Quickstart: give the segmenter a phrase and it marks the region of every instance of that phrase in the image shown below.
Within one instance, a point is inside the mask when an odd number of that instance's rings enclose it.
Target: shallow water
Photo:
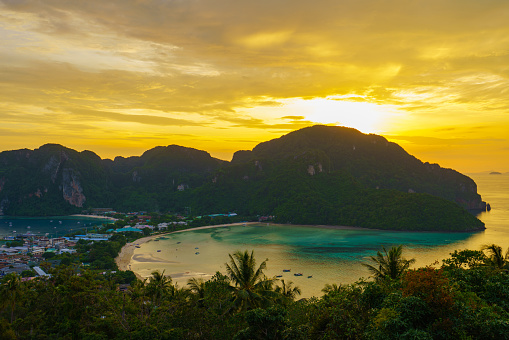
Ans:
[[[482,213],[479,217],[486,225],[487,229],[481,232],[469,233],[392,232],[371,230],[350,230],[322,229],[309,227],[259,224],[255,226],[239,226],[200,230],[168,235],[163,239],[149,241],[136,250],[130,268],[145,278],[154,270],[165,270],[180,286],[184,286],[189,278],[194,276],[208,279],[217,271],[225,272],[225,263],[229,261],[228,255],[238,250],[254,250],[258,263],[268,258],[266,274],[269,276],[282,275],[285,281],[292,281],[302,288],[302,297],[319,296],[324,285],[328,283],[352,283],[363,277],[367,278],[369,274],[361,262],[369,263],[369,257],[375,255],[382,245],[386,247],[402,244],[406,246],[405,257],[417,259],[415,266],[429,265],[448,257],[449,253],[462,249],[478,249],[484,244],[498,244],[505,248],[509,246],[509,175],[471,174],[478,185],[478,191],[486,201],[493,205],[490,213]],[[297,278],[293,273],[303,273]],[[289,268],[292,272],[282,272]]]
[[[85,233],[87,229],[89,230],[95,226],[104,223],[109,223],[112,221],[105,219],[90,218],[84,217],[62,216],[49,217],[45,218],[37,217],[32,218],[28,217],[16,217],[0,216],[0,238],[7,236],[13,236],[17,234],[25,234],[29,232],[38,236],[43,236],[47,234],[51,237],[61,237],[68,233],[81,230]]]

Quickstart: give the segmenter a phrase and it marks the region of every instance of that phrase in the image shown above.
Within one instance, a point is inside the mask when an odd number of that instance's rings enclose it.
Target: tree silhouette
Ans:
[[[292,301],[297,297],[295,296],[301,295],[301,290],[298,286],[294,286],[292,281],[289,281],[287,284],[283,278],[281,281],[281,286],[276,286],[275,291],[276,292],[282,295],[285,300],[288,301]]]
[[[243,252],[238,251],[233,254],[229,254],[230,262],[225,264],[226,268],[227,274],[231,281],[229,288],[234,293],[234,309],[243,311],[261,306],[269,303],[269,297],[275,297],[275,293],[271,288],[275,279],[268,278],[262,273],[266,266],[266,260],[262,262],[257,269],[253,251],[249,254],[247,250]]]
[[[509,257],[509,248],[506,252],[504,256],[503,251],[504,250],[500,246],[493,244],[489,245],[483,245],[481,249],[482,251],[486,251],[489,259],[489,263],[496,268],[500,270],[503,270],[505,266],[506,266],[508,262],[507,260]]]
[[[205,290],[205,283],[203,279],[191,278],[190,280],[189,278],[187,285],[189,286],[189,290],[199,298],[200,300],[204,298]]]
[[[326,294],[333,294],[341,292],[343,289],[342,284],[338,285],[334,283],[332,284],[326,284],[322,290],[321,291]]]
[[[164,270],[161,272],[157,270],[151,273],[152,277],[150,278],[150,282],[146,285],[146,289],[148,293],[148,295],[152,297],[153,301],[156,305],[159,305],[163,298],[169,295],[173,295],[174,290],[174,286],[172,285],[172,281],[171,277],[164,275]]]
[[[363,263],[364,266],[367,267],[376,281],[383,281],[390,278],[392,280],[400,278],[403,273],[408,270],[409,266],[415,262],[415,259],[406,260],[402,257],[403,247],[404,246],[400,245],[391,247],[388,252],[383,245],[382,247],[383,253],[378,251],[376,256],[372,256],[369,258],[376,264],[372,265]]]

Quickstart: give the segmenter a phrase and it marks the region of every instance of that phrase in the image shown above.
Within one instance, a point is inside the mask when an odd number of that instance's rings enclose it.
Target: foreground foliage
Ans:
[[[483,251],[465,250],[454,252],[441,266],[407,269],[408,260],[403,259],[403,247],[393,247],[372,258],[371,265],[379,270],[373,273],[375,279],[348,285],[332,283],[324,287],[324,296],[308,299],[295,300],[301,291],[290,282],[280,282],[263,274],[267,261],[257,264],[252,251],[231,253],[225,276],[219,272],[207,281],[192,278],[186,287],[179,287],[163,272],[154,271],[148,280],[134,280],[126,291],[119,290],[118,278],[72,265],[63,265],[51,271],[52,277],[23,281],[14,275],[5,276],[0,282],[0,338],[5,339],[395,339],[509,339],[509,273],[494,262],[489,248]],[[399,265],[396,276],[382,268],[391,261]]]

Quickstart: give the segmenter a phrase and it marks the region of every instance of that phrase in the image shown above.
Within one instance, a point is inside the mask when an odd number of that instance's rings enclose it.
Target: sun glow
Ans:
[[[355,128],[364,133],[381,133],[387,130],[393,120],[398,114],[394,106],[386,105],[382,105],[361,101],[353,101],[336,97],[329,97],[325,98],[318,98],[307,100],[300,99],[289,105],[301,112],[305,119],[314,122],[324,124],[333,124]]]

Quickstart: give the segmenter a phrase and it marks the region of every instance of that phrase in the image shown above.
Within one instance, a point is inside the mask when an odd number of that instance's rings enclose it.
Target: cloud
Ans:
[[[281,117],[281,119],[292,120],[303,120],[306,118],[303,116],[283,116],[285,117]]]
[[[417,144],[422,146],[426,145],[439,146],[469,145],[490,144],[494,142],[498,143],[501,142],[507,142],[507,139],[499,138],[442,138],[426,136],[396,136],[384,135],[384,137],[391,141],[408,143]]]
[[[73,134],[80,125],[124,135],[130,126],[133,135],[148,127],[164,127],[170,133],[190,133],[187,128],[210,134],[217,140],[221,130],[239,134],[252,133],[247,139],[263,138],[312,124],[299,112],[280,113],[284,100],[326,98],[397,106],[402,115],[391,134],[419,126],[440,133],[456,133],[456,130],[440,130],[459,124],[509,126],[506,118],[509,107],[509,26],[507,19],[509,4],[506,0],[476,1],[453,0],[447,1],[429,0],[424,7],[421,2],[401,0],[380,1],[374,0],[261,1],[206,0],[174,1],[139,0],[81,1],[54,0],[40,1],[18,0],[0,0],[0,104],[0,117],[8,130],[22,131],[21,127],[31,123],[46,127],[63,127],[56,130],[64,136],[63,119]],[[489,143],[494,130],[477,131],[476,137]],[[122,127],[110,126],[115,122],[122,122]]]
[[[126,114],[113,112],[103,111],[99,111],[83,109],[74,109],[70,111],[84,117],[92,117],[95,119],[116,121],[117,122],[131,122],[151,125],[168,126],[201,126],[205,123],[199,123],[183,119],[178,119],[166,117],[149,115],[144,115]]]

